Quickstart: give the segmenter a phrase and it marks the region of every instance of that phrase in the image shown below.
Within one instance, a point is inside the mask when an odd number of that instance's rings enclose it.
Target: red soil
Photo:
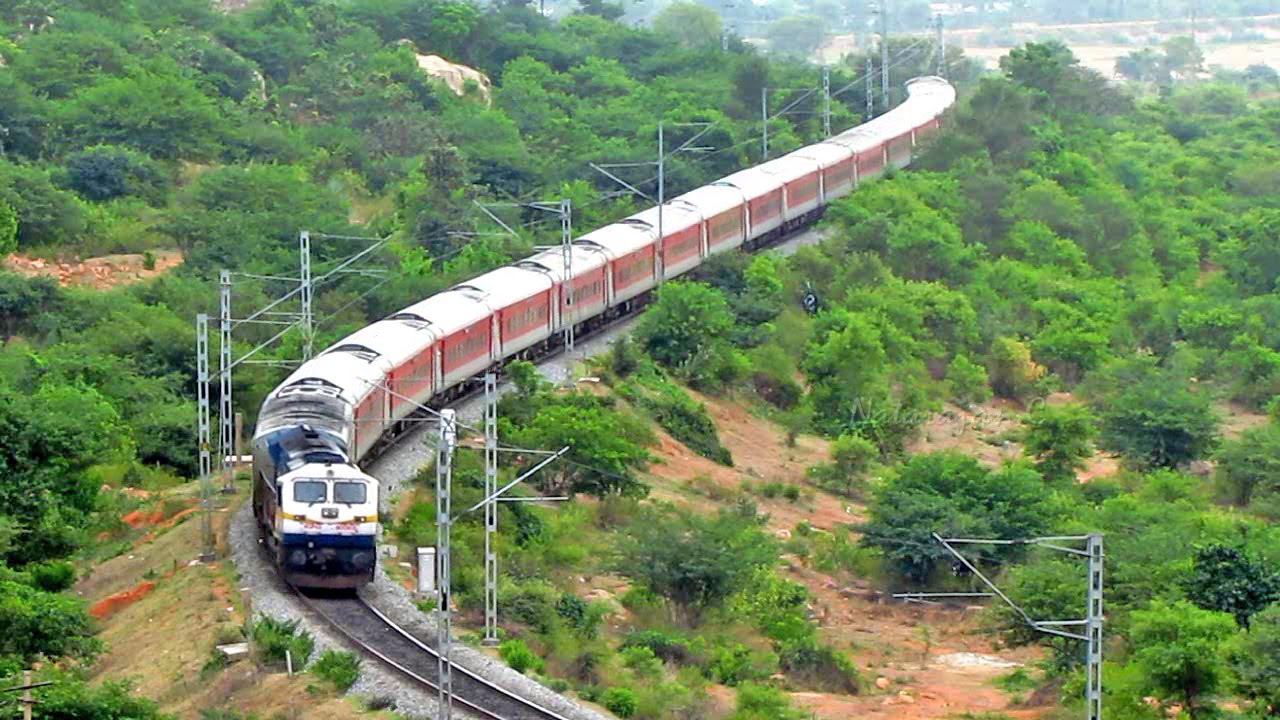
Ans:
[[[144,581],[132,589],[113,594],[95,604],[90,608],[89,613],[93,618],[102,619],[140,600],[154,590],[156,584],[151,581]]]

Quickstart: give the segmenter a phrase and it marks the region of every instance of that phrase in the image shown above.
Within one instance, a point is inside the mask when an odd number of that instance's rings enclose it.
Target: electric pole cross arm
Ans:
[[[1099,533],[1073,536],[1054,536],[1016,539],[944,538],[936,532],[931,535],[955,558],[979,579],[991,591],[989,595],[997,597],[1015,611],[1029,627],[1041,633],[1083,641],[1086,645],[1086,720],[1101,720],[1102,684],[1103,596],[1103,535]],[[1031,545],[1088,558],[1085,619],[1035,620],[1003,592],[967,558],[953,546],[962,544],[1011,545]],[[909,600],[919,600],[929,597],[980,596],[988,593],[905,593],[894,596]],[[1059,544],[1065,542],[1085,542],[1085,550]],[[1083,632],[1072,632],[1058,628],[1083,627]]]

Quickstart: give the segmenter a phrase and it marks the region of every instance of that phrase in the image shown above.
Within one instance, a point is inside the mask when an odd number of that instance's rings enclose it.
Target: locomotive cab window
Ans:
[[[364,483],[348,482],[335,482],[333,488],[333,502],[345,504],[364,504],[367,500],[367,487]]]
[[[299,481],[294,483],[293,488],[293,498],[295,502],[300,502],[310,504],[321,503],[326,501],[328,496],[327,485],[324,481]]]

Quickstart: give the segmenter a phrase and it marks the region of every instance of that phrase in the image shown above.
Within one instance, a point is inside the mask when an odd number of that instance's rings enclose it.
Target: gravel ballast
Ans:
[[[259,547],[258,534],[250,503],[246,502],[233,516],[229,536],[232,559],[239,574],[240,591],[249,598],[249,609],[253,619],[265,616],[284,621],[297,621],[300,628],[311,634],[315,641],[312,659],[317,658],[327,650],[351,651],[356,649],[335,633],[323,621],[313,618],[281,580],[276,571]],[[364,657],[357,682],[348,690],[348,694],[367,702],[392,700],[388,706],[406,717],[425,720],[436,717],[437,706],[434,693],[423,688],[386,669],[377,662]],[[455,717],[468,718],[469,714],[455,707]]]

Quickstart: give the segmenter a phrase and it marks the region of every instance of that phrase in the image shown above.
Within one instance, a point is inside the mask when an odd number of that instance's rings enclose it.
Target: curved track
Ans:
[[[362,653],[412,681],[437,693],[438,661],[439,655],[433,647],[417,638],[359,597],[348,595],[309,596],[295,588],[296,597],[315,615],[360,649]],[[489,720],[568,720],[570,719],[511,692],[454,662],[453,671],[454,705],[477,717]]]

